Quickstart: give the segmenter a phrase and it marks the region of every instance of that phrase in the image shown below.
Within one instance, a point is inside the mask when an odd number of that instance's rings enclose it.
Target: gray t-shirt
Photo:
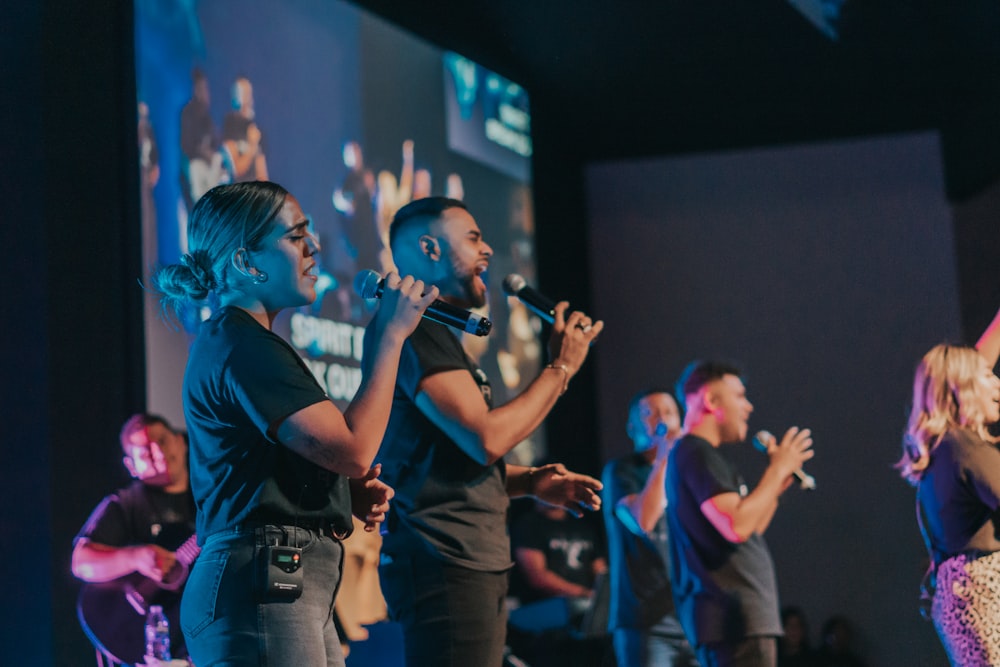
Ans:
[[[779,636],[783,634],[779,615],[774,567],[763,536],[754,535],[742,543],[730,543],[701,512],[701,503],[719,494],[731,492],[746,496],[749,491],[735,466],[707,441],[690,434],[679,440],[669,455],[666,480],[668,530],[670,535],[671,579],[679,617],[692,643],[736,642],[751,636]]]
[[[510,547],[506,524],[509,499],[506,490],[506,467],[502,459],[491,465],[481,465],[468,456],[453,440],[422,413],[415,403],[420,380],[436,373],[458,370],[468,371],[479,386],[483,401],[491,408],[491,389],[486,375],[466,354],[457,337],[443,325],[423,320],[403,347],[389,424],[377,460],[383,466],[381,478],[396,490],[384,531],[383,553],[392,556],[415,552],[433,555],[453,564],[477,571],[503,572],[511,567]],[[366,334],[366,342],[371,338],[373,323]]]

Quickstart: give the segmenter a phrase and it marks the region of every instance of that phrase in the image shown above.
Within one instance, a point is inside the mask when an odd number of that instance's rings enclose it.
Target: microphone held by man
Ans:
[[[525,306],[549,324],[554,324],[556,317],[556,311],[558,304],[554,301],[527,285],[526,280],[519,274],[513,273],[506,276],[502,282],[502,288],[505,294],[518,298]],[[584,331],[584,333],[589,333],[592,325],[577,324],[576,326]],[[591,339],[591,345],[597,339]]]
[[[506,276],[502,282],[502,287],[505,294],[516,297],[537,315],[550,324],[554,323],[556,303],[536,290],[528,286],[525,279],[519,274],[513,273]]]
[[[754,435],[752,441],[754,447],[763,453],[768,454],[771,446],[776,444],[777,440],[773,434],[766,430],[761,430]],[[799,482],[800,488],[804,490],[816,490],[816,482],[814,477],[806,473],[800,467],[791,473]]]

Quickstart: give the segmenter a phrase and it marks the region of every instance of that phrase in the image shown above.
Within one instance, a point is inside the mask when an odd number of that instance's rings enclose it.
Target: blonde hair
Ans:
[[[988,433],[985,418],[974,399],[977,392],[976,379],[981,370],[982,358],[973,347],[940,344],[926,353],[917,367],[914,378],[912,408],[903,442],[903,455],[896,465],[904,479],[916,486],[930,461],[930,455],[948,430],[959,428],[971,431],[983,439],[994,440]]]

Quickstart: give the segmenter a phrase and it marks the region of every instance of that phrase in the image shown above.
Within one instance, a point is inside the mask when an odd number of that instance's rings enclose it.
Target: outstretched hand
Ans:
[[[351,495],[352,513],[364,523],[365,532],[373,532],[384,520],[389,508],[389,502],[394,495],[394,490],[378,478],[381,472],[381,464],[375,464],[364,477],[349,480]]]
[[[578,518],[583,515],[582,509],[599,510],[601,506],[601,498],[598,492],[604,487],[600,481],[592,477],[569,471],[561,462],[536,468],[531,474],[532,485],[531,493],[539,500],[551,506],[561,508]]]

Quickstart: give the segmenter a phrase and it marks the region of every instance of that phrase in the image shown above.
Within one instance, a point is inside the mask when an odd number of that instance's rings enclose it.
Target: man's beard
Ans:
[[[480,274],[474,270],[464,275],[462,273],[458,262],[454,255],[451,255],[452,261],[451,260],[452,273],[455,281],[458,285],[462,298],[469,307],[474,308],[481,308],[486,306],[488,301],[485,283]],[[483,286],[482,292],[477,289],[477,283]],[[448,251],[450,255],[451,251],[449,247]]]
[[[472,308],[481,308],[487,305],[487,290],[478,291],[476,288],[477,276],[474,275],[463,282],[463,289],[467,301]]]

